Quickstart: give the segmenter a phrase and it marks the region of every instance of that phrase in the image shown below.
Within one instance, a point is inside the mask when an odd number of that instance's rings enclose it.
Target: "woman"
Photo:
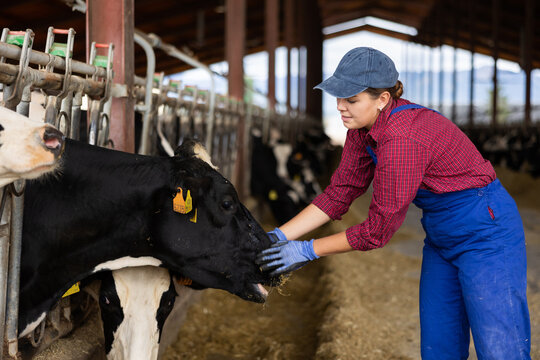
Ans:
[[[349,51],[341,60],[334,74],[316,87],[337,98],[337,107],[344,125],[348,130],[341,161],[328,186],[313,202],[287,223],[269,233],[278,242],[259,255],[261,268],[276,275],[296,270],[308,262],[323,256],[355,250],[370,250],[384,246],[402,223],[411,202],[423,210],[422,224],[426,233],[420,284],[421,351],[423,359],[464,359],[468,358],[469,334],[471,329],[479,359],[530,359],[530,325],[526,293],[526,254],[522,222],[515,203],[500,183],[491,164],[483,158],[469,139],[454,124],[437,112],[400,98],[403,88],[392,60],[381,52],[371,48],[361,47]],[[330,220],[338,220],[348,209],[353,200],[364,193],[373,181],[373,194],[367,220],[343,232],[322,238],[305,241],[293,241]]]

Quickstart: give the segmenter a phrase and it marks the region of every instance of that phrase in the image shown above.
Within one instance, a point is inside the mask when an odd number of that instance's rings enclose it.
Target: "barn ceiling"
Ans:
[[[491,55],[496,48],[499,58],[520,62],[524,53],[520,46],[526,37],[526,14],[539,25],[540,4],[532,12],[527,10],[527,1],[534,5],[535,0],[324,0],[318,0],[322,28],[369,16],[376,17],[414,27],[419,31],[415,37],[369,25],[325,35],[328,38],[363,29],[431,46],[443,44],[469,49],[474,42],[476,52]],[[197,57],[199,61],[208,64],[224,60],[224,40],[225,0],[135,0],[135,27],[147,33],[155,33],[166,42]],[[3,3],[0,9],[0,24],[13,30],[33,29],[35,36],[34,49],[43,50],[48,27],[65,28],[73,27],[77,32],[73,58],[80,60],[85,59],[85,15],[70,8],[66,3],[73,0],[18,0]],[[264,0],[247,0],[247,25],[246,38],[247,54],[264,50]],[[155,54],[157,58],[157,71],[172,73],[184,70],[189,67],[159,51]],[[531,50],[533,68],[540,68],[540,32],[537,26],[532,26],[532,45],[524,50]],[[136,46],[135,62],[137,75],[145,74],[146,61],[142,49]],[[283,44],[284,2],[293,0],[281,0],[280,15],[281,31],[280,40]]]

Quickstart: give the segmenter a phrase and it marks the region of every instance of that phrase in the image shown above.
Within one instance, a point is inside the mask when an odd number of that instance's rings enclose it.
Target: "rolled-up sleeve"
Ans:
[[[369,186],[373,178],[375,166],[372,159],[365,149],[366,141],[366,134],[355,130],[349,130],[347,136],[344,147],[340,164],[332,176],[329,186],[322,193],[314,199],[312,203],[328,215],[331,219],[340,220],[342,215],[347,212],[353,200],[364,193]]]
[[[420,185],[427,166],[430,160],[428,149],[413,140],[403,137],[389,138],[385,143],[379,144],[377,154],[378,162],[373,181],[373,197],[371,202],[367,219],[360,224],[351,227],[346,230],[347,239],[352,248],[364,251],[382,247],[387,243],[403,222],[408,208],[415,196]]]

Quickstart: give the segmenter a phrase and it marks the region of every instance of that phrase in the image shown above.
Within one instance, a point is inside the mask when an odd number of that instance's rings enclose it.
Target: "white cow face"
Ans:
[[[63,149],[64,138],[63,134],[51,126],[42,122],[32,120],[26,117],[4,107],[0,107],[0,187],[19,179],[33,179],[53,170],[57,167],[59,158]]]
[[[105,338],[107,356],[107,360],[152,360],[157,359],[161,333],[165,320],[173,308],[176,295],[169,271],[163,268],[148,266],[119,269],[112,272],[112,282],[106,279],[102,280],[102,287],[100,291],[100,306]]]

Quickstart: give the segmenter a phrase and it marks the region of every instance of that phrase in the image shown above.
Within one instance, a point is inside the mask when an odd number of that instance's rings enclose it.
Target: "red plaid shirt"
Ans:
[[[370,130],[362,129],[348,131],[340,164],[332,176],[330,185],[312,202],[334,220],[339,220],[348,209],[353,200],[364,193],[373,180],[373,195],[367,219],[363,222],[347,229],[346,234],[348,241],[353,248],[359,250],[367,250],[383,247],[402,224],[409,206],[415,197],[419,188],[438,193],[444,193],[485,186],[493,181],[496,177],[495,171],[489,161],[485,160],[467,136],[454,124],[442,115],[427,109],[410,109],[397,112],[388,118],[392,109],[411,102],[403,99],[393,100],[388,109],[383,110]],[[377,166],[365,148],[370,145],[377,157]]]

